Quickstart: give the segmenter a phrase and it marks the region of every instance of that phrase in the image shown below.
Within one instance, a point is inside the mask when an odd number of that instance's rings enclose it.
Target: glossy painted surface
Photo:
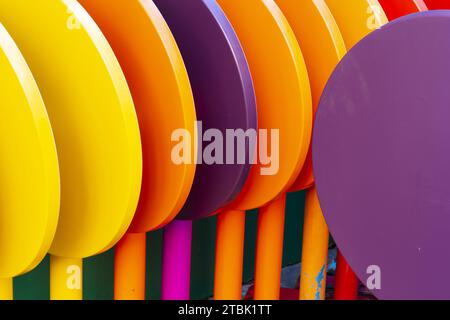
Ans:
[[[325,0],[337,23],[348,49],[352,47],[371,32],[379,28],[383,25],[388,22],[387,18],[382,8],[377,0],[352,0],[345,2],[349,6],[342,6],[342,2],[338,2],[334,0]],[[354,273],[346,273],[350,276],[345,279],[337,279],[337,291],[348,290],[348,291],[355,290],[355,287],[351,285],[358,280],[351,277]],[[345,260],[341,260],[339,265],[337,265],[337,269],[349,269],[350,267]],[[356,291],[352,295],[357,296]],[[341,274],[339,271],[338,276]],[[317,222],[320,223],[319,219]]]
[[[76,0],[46,0],[38,1],[16,0],[0,1],[0,19],[16,41],[29,65],[43,96],[55,136],[59,159],[61,179],[61,209],[57,232],[50,253],[60,256],[79,258],[90,256],[110,248],[123,236],[131,221],[135,211],[140,189],[142,160],[139,130],[133,103],[125,78],[109,45],[92,19]]]
[[[281,270],[281,256],[284,216],[283,207],[284,193],[294,181],[305,161],[311,133],[312,110],[310,86],[303,57],[292,30],[278,6],[272,1],[219,1],[237,33],[245,51],[255,84],[258,114],[259,128],[267,130],[269,139],[278,138],[275,142],[268,143],[271,154],[279,158],[273,158],[277,163],[271,163],[276,169],[268,174],[263,174],[265,165],[261,163],[254,166],[243,190],[236,201],[230,206],[231,210],[225,210],[220,214],[221,228],[228,230],[243,230],[243,221],[242,216],[235,219],[228,219],[227,215],[237,215],[236,209],[243,210],[263,206],[258,217],[258,251],[256,257],[256,266],[255,299],[277,299],[279,295],[279,281]],[[230,275],[223,271],[230,267],[216,265],[216,274],[215,299],[239,299],[238,293],[242,282],[237,270]],[[238,254],[243,252],[243,244],[233,241],[223,255],[220,251],[216,256],[216,262],[240,265]],[[224,230],[218,230],[217,248],[225,248],[227,239],[233,237],[231,233],[227,235]],[[271,229],[264,227],[272,224],[279,227]],[[264,148],[264,143],[260,141],[259,147]],[[230,287],[226,289],[225,282]]]
[[[321,0],[309,1],[278,0],[277,3],[290,24],[301,47],[307,68],[310,81],[314,113],[317,108],[321,94],[332,72],[339,61],[345,55],[346,50],[343,38],[333,17],[325,2]],[[305,209],[305,223],[303,233],[302,267],[300,297],[302,299],[323,299],[325,290],[325,278],[323,274],[327,262],[328,240],[328,230],[319,206],[313,201],[317,198],[314,187],[308,191],[307,201]],[[290,191],[295,191],[305,189],[312,186],[314,182],[312,167],[311,149],[309,149],[308,156],[301,172]],[[260,225],[266,224],[266,220],[273,223],[273,216],[283,217],[274,225],[279,225],[284,219],[284,212],[275,212],[279,206],[268,206],[261,209],[259,216]],[[274,252],[268,248],[258,246],[258,256],[265,256],[267,260],[275,258],[267,252]],[[257,270],[267,270],[267,266],[261,264],[256,267],[256,275],[260,274]],[[278,237],[283,236],[283,225],[277,229]],[[271,291],[275,294],[278,285],[274,280]],[[258,283],[255,283],[255,296],[259,295]],[[280,247],[276,252],[281,251],[283,244],[281,240]],[[280,270],[273,270],[273,274],[279,274]],[[270,243],[261,240],[258,244]],[[274,298],[274,294],[263,298]],[[267,277],[258,276],[263,281]],[[268,235],[268,239],[273,238]]]
[[[217,215],[215,260],[214,271],[214,300],[238,300],[242,299],[242,284],[244,261],[243,262],[246,221],[246,212],[238,210],[225,210]]]
[[[333,236],[346,259],[363,282],[369,280],[375,295],[382,299],[448,299],[448,281],[435,271],[436,264],[445,271],[450,265],[450,259],[445,255],[446,245],[442,240],[448,232],[448,187],[446,182],[450,176],[447,164],[450,158],[448,135],[449,64],[450,44],[447,31],[450,26],[450,13],[446,11],[431,11],[400,18],[365,38],[347,54],[333,74],[325,90],[318,111],[313,142],[313,160],[320,203]],[[381,272],[382,286],[377,288],[377,280]],[[439,50],[430,51],[430,46]]]
[[[259,209],[258,214],[257,246],[255,268],[255,287],[254,300],[278,300],[280,293],[282,266],[284,235],[286,199],[286,193],[271,202],[270,204]]]
[[[206,134],[207,140],[213,140],[220,145],[215,154],[222,154],[224,160],[231,155],[227,149],[223,149],[216,137],[207,137],[213,130],[226,140],[228,130],[256,130],[257,122],[255,100],[253,85],[246,59],[238,39],[226,16],[214,0],[193,0],[185,1],[186,6],[180,6],[179,0],[159,0],[155,2],[169,25],[179,46],[185,62],[191,82],[195,100],[198,119],[201,123],[199,130],[200,135]],[[254,153],[254,146],[248,145],[245,157],[245,163],[238,162],[237,151],[235,144],[233,162],[226,164],[221,161],[211,162],[203,157],[210,144],[205,140],[200,149],[203,160],[198,164],[194,183],[189,197],[178,218],[183,220],[203,218],[213,214],[233,200],[241,190],[247,178],[250,167],[250,153]],[[165,228],[164,241],[162,299],[185,299],[189,297],[189,276],[190,256],[185,254],[190,250],[190,238],[192,222],[177,220]],[[224,140],[223,145],[229,142]]]
[[[397,1],[389,0],[378,0],[384,11],[386,15],[389,20],[393,20],[399,17],[409,14],[427,10],[427,6],[423,0],[395,0]]]
[[[113,1],[99,0],[80,1],[102,30],[112,47],[126,76],[135,104],[140,126],[143,151],[143,178],[140,199],[136,214],[128,232],[135,233],[126,235],[116,250],[115,263],[115,299],[145,299],[145,278],[140,276],[143,272],[137,272],[135,277],[129,279],[129,269],[145,270],[145,236],[136,234],[157,229],[169,223],[178,213],[186,201],[193,182],[196,165],[194,159],[196,148],[193,140],[195,136],[196,118],[193,95],[185,66],[176,42],[167,24],[152,0]],[[172,157],[177,141],[173,141],[173,134],[181,130],[190,144],[184,152],[191,158],[183,163],[175,163]]]
[[[255,99],[252,81],[245,57],[238,39],[227,18],[214,0],[185,0],[182,5],[176,0],[156,0],[155,3],[160,10],[172,31],[179,46],[189,74],[196,104],[198,120],[202,122],[199,134],[205,134],[210,129],[219,131],[226,145],[227,129],[241,129],[256,129],[257,124]],[[234,155],[232,163],[227,164],[225,159],[232,154],[225,149],[219,148],[217,152],[222,154],[222,159],[210,164],[205,157],[209,141],[204,141],[201,145],[201,149],[203,161],[197,165],[196,177],[187,201],[177,218],[182,219],[196,219],[208,216],[232,201],[241,190],[247,178],[250,167],[247,150],[246,164],[237,163],[237,148],[234,149]]]
[[[279,163],[278,170],[269,175],[262,175],[260,170],[266,166],[261,164],[253,165],[243,190],[231,207],[237,209],[244,210],[256,208],[266,205],[289,188],[297,177],[305,161],[311,135],[312,112],[310,87],[304,60],[294,34],[286,19],[273,0],[250,0],[246,1],[232,0],[219,0],[218,2],[228,17],[238,36],[248,60],[255,87],[258,115],[258,124],[260,129],[268,129],[269,139],[271,129],[279,130]]]
[[[348,0],[344,1],[340,0],[325,0],[325,1],[337,23],[345,42],[347,49],[350,49],[364,37],[371,32],[379,28],[388,22],[387,18],[383,10],[377,0]]]
[[[305,203],[304,224],[302,246],[302,255],[301,262],[302,266],[300,278],[300,291],[299,296],[300,300],[325,300],[328,255],[329,237],[329,231],[318,199],[316,187],[312,187],[307,191]]]
[[[30,270],[38,264],[48,251],[54,236],[58,219],[60,195],[60,185],[58,161],[54,138],[45,106],[38,88],[31,72],[18,48],[6,29],[0,24],[0,98],[2,102],[0,106],[0,194],[0,278],[10,278]],[[8,280],[1,280],[9,282],[8,286],[12,287],[12,282]]]
[[[275,0],[282,11],[292,28],[302,51],[305,61],[311,86],[312,102],[314,113],[317,109],[321,94],[334,68],[346,53],[346,49],[343,38],[333,17],[324,0],[309,0],[305,1],[287,0]],[[309,149],[308,156],[300,174],[290,191],[296,191],[305,189],[313,185],[314,181],[312,169],[311,149]]]
[[[351,268],[340,251],[338,251],[336,261],[337,268],[336,269],[335,285],[334,300],[357,300],[358,296],[359,281]]]
[[[450,1],[448,0],[424,0],[428,8],[428,9],[433,10],[446,9],[450,9]]]
[[[164,226],[176,216],[186,200],[193,181],[195,170],[194,158],[189,164],[175,164],[171,158],[173,149],[176,144],[172,139],[172,134],[178,129],[184,129],[193,139],[195,130],[195,107],[187,72],[180,53],[170,30],[159,11],[151,0],[134,0],[128,1],[112,0],[84,0],[80,1],[96,22],[109,42],[123,70],[133,96],[140,125],[143,154],[143,180],[139,206],[129,232],[146,232]],[[189,152],[195,156],[195,150],[193,140]]]

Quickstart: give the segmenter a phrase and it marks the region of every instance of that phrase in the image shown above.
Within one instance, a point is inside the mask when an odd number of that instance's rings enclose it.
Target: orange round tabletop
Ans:
[[[291,186],[304,164],[310,143],[312,122],[312,107],[310,87],[305,64],[301,51],[294,34],[285,17],[273,0],[219,0],[218,2],[226,14],[237,34],[247,58],[254,83],[256,97],[260,138],[258,145],[259,156],[264,155],[267,147],[269,159],[261,159],[252,168],[243,190],[232,204],[218,215],[216,252],[215,299],[241,299],[243,236],[246,210],[266,206],[259,214],[259,232],[263,237],[258,238],[258,246],[273,248],[271,255],[261,256],[258,260],[260,265],[266,265],[271,269],[281,269],[281,254],[279,243],[283,241],[283,235],[275,225],[284,225],[284,213],[279,216],[279,206],[284,206],[286,190]],[[266,291],[278,298],[279,288],[274,289],[272,283],[279,287],[280,275],[268,269],[268,274],[276,274],[268,282],[268,287],[261,280],[257,286],[256,298],[264,298]],[[261,140],[261,130],[266,130],[268,143]],[[266,279],[266,275],[261,275],[257,278]],[[275,260],[266,263],[268,257]],[[272,215],[272,209],[277,212]]]
[[[178,164],[171,160],[174,143],[172,135],[181,129],[190,136],[194,138],[196,116],[194,102],[188,75],[178,48],[170,30],[156,6],[151,0],[80,0],[81,3],[94,19],[109,42],[122,68],[129,85],[134,100],[140,127],[143,150],[143,180],[139,203],[135,216],[127,235],[122,239],[116,248],[115,257],[115,299],[145,299],[145,270],[146,232],[163,227],[175,217],[187,199],[195,173],[195,160]],[[195,155],[195,144],[191,143],[191,155]]]
[[[316,111],[323,91],[328,80],[336,66],[346,53],[346,49],[343,38],[333,17],[324,0],[309,0],[305,1],[285,0],[276,0],[292,27],[299,43],[304,56],[308,71],[311,87],[314,113]],[[325,295],[326,266],[328,255],[328,241],[329,233],[317,200],[316,190],[313,186],[314,182],[312,166],[311,148],[303,169],[290,191],[308,189],[306,200],[302,247],[302,263],[300,293],[300,300],[324,299]]]
[[[290,187],[303,166],[311,137],[312,119],[311,94],[306,68],[301,51],[290,26],[280,10],[273,0],[219,0],[218,2],[226,14],[237,34],[246,55],[254,82],[258,114],[258,125],[260,130],[267,130],[268,140],[268,153],[273,152],[272,162],[268,165],[259,161],[252,168],[243,190],[230,207],[235,209],[246,210],[257,208],[265,205],[275,199]],[[258,149],[259,153],[263,152],[266,146],[259,144]]]

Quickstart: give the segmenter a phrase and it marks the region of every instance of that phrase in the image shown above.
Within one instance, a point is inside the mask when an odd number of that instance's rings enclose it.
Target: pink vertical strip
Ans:
[[[190,276],[191,254],[192,230],[192,220],[175,220],[164,229],[163,242],[163,256],[162,283],[161,298],[164,300],[189,300],[190,296]]]

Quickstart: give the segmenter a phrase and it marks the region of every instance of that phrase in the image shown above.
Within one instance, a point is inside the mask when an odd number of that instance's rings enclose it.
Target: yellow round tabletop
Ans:
[[[379,28],[388,22],[388,20],[381,6],[377,0],[325,0],[337,23],[344,39],[347,49],[350,49],[365,36],[372,31]]]
[[[28,67],[18,48],[4,27],[0,25],[0,186],[0,279],[10,278],[29,271],[38,264],[48,251],[55,233],[59,213],[60,187],[58,161],[55,143],[49,119],[40,92]]]
[[[132,220],[138,201],[142,171],[142,160],[139,127],[132,99],[125,78],[109,44],[93,20],[76,0],[2,0],[0,4],[0,20],[15,39],[30,67],[43,96],[54,132],[60,164],[61,184],[61,205],[60,218],[54,241],[49,251],[54,255],[63,257],[80,258],[91,256],[110,248],[123,236]]]
[[[290,187],[299,173],[305,161],[310,142],[312,122],[312,116],[311,95],[306,67],[298,44],[291,28],[278,7],[273,0],[219,0],[218,2],[228,17],[238,36],[247,58],[254,83],[257,105],[259,130],[263,129],[267,130],[268,144],[268,155],[272,154],[271,168],[268,173],[263,171],[267,166],[259,161],[252,168],[246,183],[241,193],[231,207],[241,210],[253,209],[265,205],[280,195]],[[259,146],[259,153],[266,147],[260,142]]]
[[[316,111],[324,88],[333,70],[346,53],[346,49],[343,38],[333,17],[324,0],[307,0],[303,1],[289,0],[276,0],[277,5],[279,6],[292,28],[300,45],[306,64],[310,81],[314,113]],[[290,191],[296,191],[305,189],[313,185],[314,181],[312,169],[311,148],[305,163],[299,176]]]
[[[109,44],[94,21],[76,0],[44,0],[38,1],[16,0],[0,0],[0,20],[16,41],[31,69],[44,99],[55,136],[59,160],[61,181],[61,204],[59,221],[55,237],[51,247],[51,299],[79,299],[82,295],[82,258],[94,255],[110,248],[123,236],[132,221],[139,197],[142,174],[142,157],[139,128],[133,102],[126,80]]]

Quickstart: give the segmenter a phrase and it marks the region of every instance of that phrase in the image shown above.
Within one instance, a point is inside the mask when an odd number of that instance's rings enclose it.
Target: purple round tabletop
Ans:
[[[224,139],[223,143],[225,147],[226,129],[243,129],[256,128],[257,122],[256,105],[252,81],[248,66],[242,49],[235,33],[227,19],[215,0],[185,0],[181,2],[177,0],[154,0],[157,6],[167,22],[181,51],[190,79],[196,106],[197,120],[202,122],[201,127],[203,134],[209,129],[219,129]],[[245,182],[250,168],[249,161],[244,164],[239,164],[236,160],[237,152],[234,152],[235,156],[234,164],[198,164],[192,189],[185,205],[177,218],[182,219],[196,219],[206,217],[230,202],[239,193]],[[223,151],[223,160],[227,159],[226,147]],[[204,149],[210,142],[203,142]]]
[[[450,232],[450,70],[450,11],[436,11],[410,15],[399,19],[372,33],[353,48],[336,68],[322,96],[316,119],[313,138],[313,164],[320,203],[330,230],[338,246],[360,279],[379,299],[450,299],[450,278],[445,276],[445,271],[450,269],[450,256],[446,240]]]

